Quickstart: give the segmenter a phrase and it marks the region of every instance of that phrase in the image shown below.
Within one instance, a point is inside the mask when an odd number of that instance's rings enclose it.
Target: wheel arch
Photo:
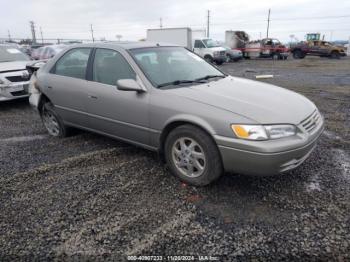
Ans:
[[[51,102],[51,101],[43,92],[40,97],[40,99],[38,105],[38,109],[41,114],[41,112],[42,108],[45,103],[47,102]]]
[[[214,129],[204,120],[198,117],[192,116],[183,116],[179,117],[173,118],[167,121],[160,135],[159,140],[159,153],[163,156],[165,143],[167,137],[171,131],[180,126],[185,125],[191,125],[201,129],[202,130],[210,136],[213,140],[215,142],[213,135],[216,133]]]
[[[203,58],[206,59],[204,58],[208,58],[213,59],[213,56],[210,54],[205,54]]]

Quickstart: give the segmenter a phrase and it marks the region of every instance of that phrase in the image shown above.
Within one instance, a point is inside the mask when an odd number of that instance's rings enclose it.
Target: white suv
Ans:
[[[30,75],[27,69],[26,71],[26,66],[30,59],[27,55],[21,52],[16,46],[10,45],[0,45],[0,101],[5,101],[19,98],[28,97],[28,87]]]

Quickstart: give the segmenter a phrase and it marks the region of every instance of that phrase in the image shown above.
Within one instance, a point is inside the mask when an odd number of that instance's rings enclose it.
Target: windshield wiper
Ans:
[[[158,88],[167,86],[172,85],[176,85],[185,84],[197,82],[199,81],[195,80],[176,80],[174,81],[173,81],[157,85]]]
[[[195,81],[206,80],[207,80],[211,78],[217,78],[215,77],[224,78],[227,76],[225,75],[206,75],[206,76],[199,78],[195,79]]]

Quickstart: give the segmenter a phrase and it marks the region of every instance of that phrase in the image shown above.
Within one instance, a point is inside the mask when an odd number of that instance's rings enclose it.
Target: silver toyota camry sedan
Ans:
[[[38,111],[47,130],[52,136],[63,137],[67,135],[69,127],[80,128],[125,141],[158,152],[163,156],[172,173],[185,182],[195,185],[207,185],[222,175],[224,171],[255,175],[272,175],[288,171],[300,165],[311,153],[324,128],[323,118],[313,103],[302,95],[276,86],[227,75],[195,54],[182,47],[144,42],[135,43],[111,43],[74,45],[46,63],[33,75],[30,85],[30,102]]]

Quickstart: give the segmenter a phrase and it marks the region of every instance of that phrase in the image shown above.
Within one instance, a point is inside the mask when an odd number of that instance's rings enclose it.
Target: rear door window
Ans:
[[[70,50],[61,57],[56,63],[55,68],[53,71],[54,74],[70,77],[82,79],[85,79],[86,76],[86,72],[89,56],[91,52],[91,48],[78,48]]]
[[[114,50],[106,49],[96,49],[95,56],[93,66],[93,81],[99,82],[101,83],[115,86],[117,81],[121,79],[136,79],[136,75],[132,68],[122,55],[118,52]]]

